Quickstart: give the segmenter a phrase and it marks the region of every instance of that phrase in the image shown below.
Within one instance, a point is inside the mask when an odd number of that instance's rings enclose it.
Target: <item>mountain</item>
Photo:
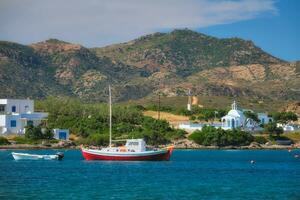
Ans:
[[[52,39],[29,45],[24,45],[4,41],[0,42],[0,97],[25,98],[23,97],[43,98],[49,95],[78,97],[88,101],[104,101],[107,95],[106,87],[109,83],[113,85],[113,91],[115,99],[121,101],[151,96],[159,92],[167,96],[180,96],[186,94],[187,89],[192,89],[193,93],[197,95],[245,96],[269,99],[280,99],[287,100],[300,99],[299,89],[300,85],[300,62],[290,63],[277,58],[265,52],[250,41],[246,41],[238,38],[220,39],[185,29],[183,30],[175,30],[169,33],[154,33],[129,42],[100,48],[86,48],[80,45]]]
[[[219,67],[249,64],[275,64],[284,62],[264,52],[250,41],[246,41],[238,38],[224,39],[220,39],[199,33],[186,29],[183,30],[175,30],[170,33],[157,33],[145,36],[130,42],[116,45],[109,46],[104,48],[95,48],[93,49],[99,57],[106,56],[113,59],[139,68],[143,68],[150,72],[162,71],[173,72],[182,77],[185,77],[201,70]]]
[[[122,82],[126,82],[127,78],[140,77],[140,71],[121,63],[112,62],[109,58],[99,58],[92,52],[88,49],[79,45],[68,43],[53,39],[41,42],[27,46],[9,42],[0,42],[0,72],[1,90],[0,97],[23,97],[42,98],[51,95],[55,95],[72,96],[90,100],[101,100],[103,97],[103,89],[107,87],[108,83],[118,85]],[[125,92],[121,87],[118,92]]]

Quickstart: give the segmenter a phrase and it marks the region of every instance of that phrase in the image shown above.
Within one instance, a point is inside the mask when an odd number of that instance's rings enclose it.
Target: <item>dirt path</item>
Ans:
[[[165,112],[160,112],[160,119],[163,119],[168,121],[173,127],[177,127],[179,123],[185,122],[189,121],[189,117],[180,115],[177,115]],[[145,116],[149,116],[152,117],[156,119],[158,118],[158,112],[156,111],[146,111],[143,113]]]

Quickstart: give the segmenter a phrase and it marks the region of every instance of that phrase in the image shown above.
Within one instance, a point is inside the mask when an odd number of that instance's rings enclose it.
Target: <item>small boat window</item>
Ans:
[[[133,146],[138,146],[139,142],[129,142],[128,145]]]

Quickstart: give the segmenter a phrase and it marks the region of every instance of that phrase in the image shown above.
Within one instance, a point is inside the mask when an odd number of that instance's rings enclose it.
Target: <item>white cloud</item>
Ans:
[[[273,14],[277,12],[276,8],[274,4],[274,0],[85,0],[0,0],[0,40],[10,40],[25,43],[29,43],[46,39],[51,37],[79,43],[89,46],[98,46],[130,40],[141,35],[167,29],[180,28],[197,28],[236,22],[244,20],[252,19],[264,14]]]

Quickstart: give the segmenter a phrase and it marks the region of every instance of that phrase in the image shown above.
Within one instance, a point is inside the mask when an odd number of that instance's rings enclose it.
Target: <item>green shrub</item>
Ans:
[[[245,145],[249,145],[254,139],[252,135],[250,133],[242,131],[237,129],[229,130],[217,129],[214,127],[208,126],[204,126],[201,131],[196,131],[192,133],[188,138],[199,144],[207,146],[210,145],[222,146],[233,145],[238,145],[236,146]]]
[[[268,141],[265,137],[261,136],[255,136],[254,139],[254,141],[260,144],[264,144],[268,142]]]
[[[36,126],[30,125],[26,127],[25,136],[25,138],[32,140],[36,140],[45,139],[49,140],[53,139],[53,135],[54,136],[51,129],[47,128],[46,127],[43,131],[41,127],[42,126]]]
[[[92,134],[87,137],[88,138],[83,138],[78,141],[78,143],[83,144],[99,146],[107,146],[109,142],[109,136],[105,134]]]
[[[23,136],[17,136],[12,139],[17,143],[15,144],[33,144],[34,142],[34,141],[30,139]]]
[[[274,133],[275,134],[278,136],[284,132],[282,127],[277,127],[277,126],[276,122],[270,122],[272,123],[265,124],[264,127],[264,131],[270,135],[271,137]]]
[[[277,122],[286,124],[287,123],[291,121],[297,121],[298,119],[297,115],[295,113],[291,112],[276,112],[278,113],[273,113],[272,115],[273,119]]]
[[[193,115],[189,117],[189,120],[193,121],[196,120],[196,116]]]
[[[9,145],[10,143],[7,139],[7,138],[0,136],[0,145]]]
[[[166,133],[166,138],[170,140],[176,140],[185,138],[186,132],[184,130],[178,129],[176,130],[175,130],[171,132]]]

